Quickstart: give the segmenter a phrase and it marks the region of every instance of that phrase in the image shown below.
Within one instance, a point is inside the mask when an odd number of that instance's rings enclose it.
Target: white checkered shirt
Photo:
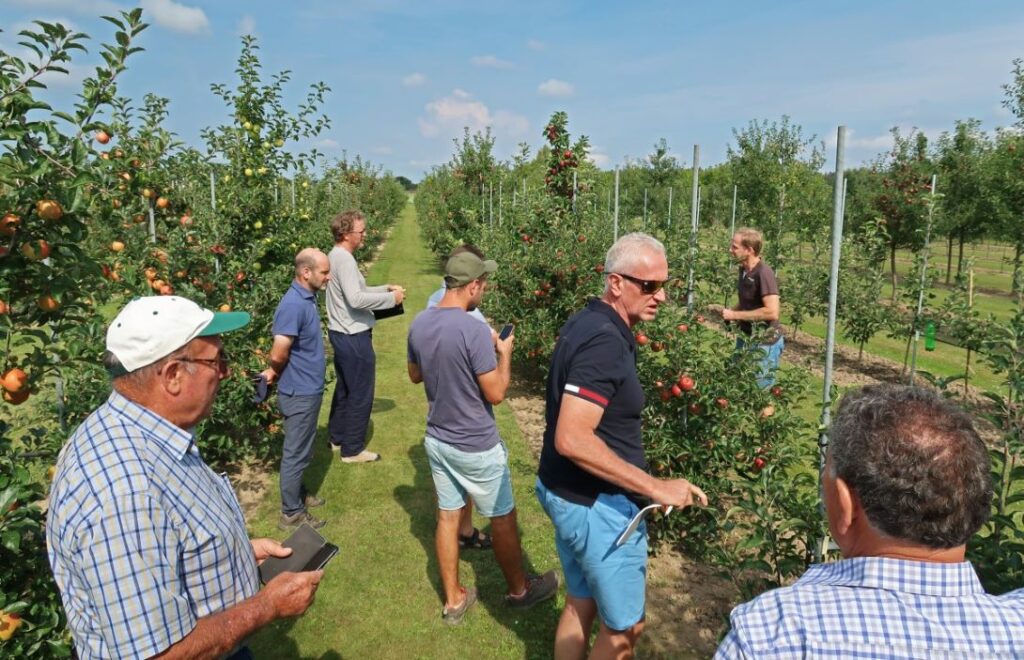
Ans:
[[[162,652],[193,630],[198,619],[223,610],[257,593],[260,584],[255,559],[238,502],[226,477],[213,472],[201,459],[191,434],[115,392],[73,434],[60,454],[51,491],[47,538],[49,558],[80,658],[142,658]]]
[[[715,659],[746,658],[916,658],[931,660],[939,658],[1024,658],[1024,589],[1000,596],[986,594],[969,562],[946,564],[871,557],[863,557],[812,566],[795,584],[768,592],[732,610],[731,629],[716,653]]]

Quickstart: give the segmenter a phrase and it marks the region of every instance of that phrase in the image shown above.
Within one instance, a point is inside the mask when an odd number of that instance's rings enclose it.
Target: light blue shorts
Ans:
[[[461,509],[467,503],[467,496],[471,497],[478,512],[485,517],[492,518],[505,515],[515,508],[506,449],[503,441],[483,452],[467,452],[426,435],[425,448],[431,470],[440,509],[451,511]]]
[[[614,543],[640,508],[625,496],[603,494],[589,507],[568,501],[547,489],[538,478],[536,485],[537,498],[555,526],[556,544],[569,596],[595,600],[602,623],[614,631],[626,630],[644,619],[647,557],[647,535],[646,522],[642,522],[632,536],[619,548]]]
[[[748,347],[753,350],[758,350],[763,354],[760,360],[758,379],[758,385],[763,389],[769,387],[775,383],[775,373],[779,366],[781,355],[785,346],[784,338],[780,337],[774,344],[752,344]],[[747,348],[747,342],[741,338],[737,338],[736,343],[736,352]]]

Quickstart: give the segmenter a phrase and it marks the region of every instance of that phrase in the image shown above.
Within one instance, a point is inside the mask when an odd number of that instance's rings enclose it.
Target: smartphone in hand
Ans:
[[[506,324],[501,330],[498,336],[499,340],[504,340],[508,338],[512,333],[514,329],[514,324]]]

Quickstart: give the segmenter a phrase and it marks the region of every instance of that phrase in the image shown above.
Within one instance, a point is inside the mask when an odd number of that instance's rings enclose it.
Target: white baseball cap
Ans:
[[[131,372],[154,363],[190,342],[196,337],[217,335],[244,327],[251,321],[248,312],[215,312],[201,307],[189,299],[179,296],[150,296],[133,299],[126,305],[110,324],[106,336],[106,349],[114,355],[124,368],[124,373]]]

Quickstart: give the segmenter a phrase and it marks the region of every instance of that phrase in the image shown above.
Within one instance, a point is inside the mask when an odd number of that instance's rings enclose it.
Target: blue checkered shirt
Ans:
[[[193,631],[198,619],[223,610],[257,593],[259,582],[255,558],[238,502],[226,477],[213,472],[201,459],[191,434],[115,392],[77,428],[62,451],[51,490],[47,538],[49,558],[80,658],[141,658],[160,653]]]
[[[863,557],[812,566],[794,585],[770,591],[732,610],[731,629],[716,653],[715,659],[744,658],[917,658],[928,660],[939,658],[1024,658],[1024,589],[1000,596],[986,594],[969,562],[945,564],[873,557]]]

